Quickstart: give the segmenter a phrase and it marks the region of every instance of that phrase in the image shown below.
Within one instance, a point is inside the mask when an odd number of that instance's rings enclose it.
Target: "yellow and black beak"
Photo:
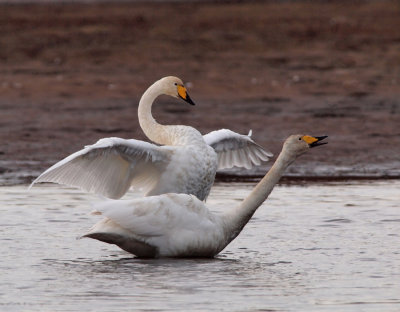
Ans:
[[[180,85],[178,85],[177,88],[178,93],[178,97],[182,99],[188,103],[192,105],[196,105],[195,104],[190,97],[187,92],[186,88],[184,86]]]
[[[328,143],[326,142],[321,143],[320,141],[321,141],[328,137],[329,136],[323,136],[315,137],[306,135],[301,138],[307,143],[308,143],[310,148],[326,144]]]

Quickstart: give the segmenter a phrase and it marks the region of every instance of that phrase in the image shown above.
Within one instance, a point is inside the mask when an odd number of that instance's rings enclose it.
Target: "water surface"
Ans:
[[[100,200],[95,196],[86,194],[74,189],[51,185],[40,185],[27,192],[27,186],[0,187],[0,273],[0,311],[255,311],[400,311],[400,181],[394,181],[312,184],[297,186],[278,186],[239,236],[215,259],[171,260],[167,259],[149,260],[136,259],[115,246],[88,239],[75,240],[99,219],[89,214],[92,203]],[[240,201],[251,190],[252,184],[231,183],[215,185],[207,204],[219,206],[214,210],[226,209]],[[126,198],[134,197],[138,194],[129,194]]]

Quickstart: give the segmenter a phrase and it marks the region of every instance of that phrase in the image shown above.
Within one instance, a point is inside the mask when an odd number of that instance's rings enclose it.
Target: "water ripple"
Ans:
[[[114,246],[87,239],[75,240],[78,235],[92,226],[96,219],[88,215],[92,204],[97,198],[74,189],[48,185],[39,186],[27,193],[26,186],[0,188],[1,201],[8,204],[0,207],[1,222],[0,235],[1,258],[0,310],[9,311],[157,311],[323,311],[400,311],[400,287],[399,280],[400,254],[398,241],[400,230],[400,217],[394,194],[400,189],[400,181],[320,185],[280,186],[275,189],[270,198],[256,213],[255,219],[246,226],[241,234],[216,259],[137,259]],[[253,186],[241,183],[216,185],[207,202],[221,212],[247,194]],[[130,193],[127,198],[138,196]]]

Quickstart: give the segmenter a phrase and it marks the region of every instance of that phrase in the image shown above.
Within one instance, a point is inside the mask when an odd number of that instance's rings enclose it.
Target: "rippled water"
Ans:
[[[400,311],[400,181],[312,184],[300,186],[278,186],[237,239],[215,259],[171,260],[139,260],[111,245],[88,239],[76,240],[77,236],[87,230],[99,218],[89,215],[92,203],[99,200],[95,197],[76,190],[51,185],[39,186],[28,192],[26,186],[0,187],[0,230],[0,311],[250,311]],[[248,193],[253,185],[232,183],[215,185],[208,204],[232,206]],[[132,193],[128,197],[138,196]]]

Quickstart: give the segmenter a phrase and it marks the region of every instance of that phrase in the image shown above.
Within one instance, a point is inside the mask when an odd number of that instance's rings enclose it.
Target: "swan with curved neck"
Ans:
[[[168,76],[157,81],[146,90],[142,96],[138,108],[138,115],[139,123],[143,131],[149,139],[158,144],[165,145],[177,145],[195,143],[191,140],[197,139],[201,141],[203,140],[202,135],[195,129],[191,127],[185,126],[162,125],[157,122],[152,115],[152,105],[156,98],[161,95],[168,95],[173,97],[180,98],[192,105],[195,105],[189,96],[182,82],[178,77]],[[186,137],[190,135],[190,140]]]
[[[327,137],[314,137],[306,135],[292,135],[285,142],[279,156],[269,171],[240,205],[232,209],[226,209],[220,214],[214,214],[207,208],[205,204],[193,196],[182,194],[166,194],[127,201],[112,201],[101,204],[96,207],[96,213],[106,217],[93,226],[91,230],[83,236],[99,240],[108,243],[117,245],[121,248],[139,257],[213,257],[223,250],[231,241],[237,237],[256,211],[267,198],[286,169],[297,157],[306,152],[311,148],[324,144],[319,142]]]
[[[109,198],[117,199],[121,197],[128,191],[130,187],[139,188],[147,195],[157,195],[167,193],[181,193],[194,195],[201,200],[206,200],[214,180],[217,169],[229,168],[235,166],[250,168],[254,165],[260,165],[262,161],[268,160],[272,155],[254,142],[249,136],[241,135],[226,129],[215,131],[203,136],[194,128],[181,125],[162,125],[156,122],[151,113],[152,104],[157,97],[163,94],[182,99],[190,104],[194,105],[182,81],[176,77],[170,76],[158,80],[145,91],[140,101],[138,109],[139,123],[148,138],[161,146],[133,139],[127,140],[119,138],[105,138],[63,159],[42,173],[31,185],[38,182],[54,182],[79,187],[86,191],[96,193]]]
[[[166,170],[160,177],[153,188],[145,195],[157,195],[170,192],[179,193],[192,194],[203,200],[207,198],[214,180],[217,169],[217,155],[213,148],[205,142],[200,132],[193,127],[181,125],[163,125],[158,123],[153,117],[151,111],[153,103],[158,96],[163,95],[167,95],[181,99],[192,105],[195,105],[188,94],[186,89],[181,79],[173,76],[168,76],[157,81],[146,90],[142,96],[138,108],[138,117],[141,128],[150,140],[165,147],[172,147],[174,152]]]

